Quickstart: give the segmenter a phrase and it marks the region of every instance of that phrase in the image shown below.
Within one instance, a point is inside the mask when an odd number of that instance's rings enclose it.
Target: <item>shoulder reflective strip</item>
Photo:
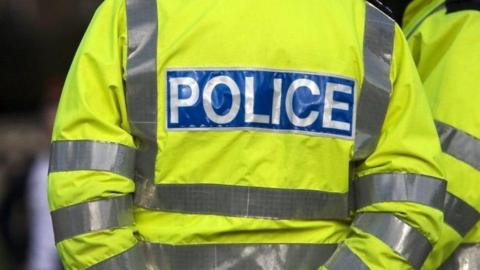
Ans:
[[[359,99],[357,112],[354,160],[361,160],[366,159],[375,149],[378,139],[387,111],[392,88],[390,80],[390,71],[393,48],[395,23],[391,18],[369,3],[366,3],[366,19],[365,24],[363,56],[365,74],[361,93]]]
[[[447,124],[443,123],[439,121],[435,121],[436,126],[438,134],[439,135],[442,148],[443,151],[468,164],[478,170],[480,170],[480,138],[476,138],[471,135],[466,133]]]
[[[446,187],[446,182],[442,180],[431,177],[416,174],[398,173],[390,174],[373,174],[362,177],[354,181],[355,189],[355,204],[358,209],[377,202],[404,201],[419,203],[433,207],[443,211],[444,198]]]
[[[140,245],[138,244],[126,251],[110,258],[106,260],[87,268],[87,270],[143,270],[147,269],[144,255]]]
[[[110,199],[101,200],[88,202],[67,207],[56,210],[51,213],[53,224],[56,243],[81,234],[118,227],[125,226],[133,224],[133,201],[131,196],[123,196]]]
[[[445,198],[445,202],[444,217],[445,222],[458,232],[461,236],[465,236],[470,229],[480,220],[480,213],[474,208],[462,200],[451,193],[447,193]]]
[[[480,269],[480,244],[461,244],[457,249],[447,260],[438,270],[476,270]]]
[[[362,260],[353,253],[347,245],[341,244],[334,253],[329,259],[325,265],[328,270],[345,270],[349,269],[362,270],[369,270],[370,268],[364,264]]]
[[[249,270],[253,269],[262,270],[270,270],[274,269],[281,270],[301,269],[306,270],[316,270],[327,260],[334,251],[337,245],[335,244],[222,244],[200,245],[168,245],[148,243],[143,243],[147,261],[148,269],[174,269],[219,270]]]
[[[129,121],[132,128],[132,133],[140,142],[140,146],[137,153],[136,164],[136,172],[154,182],[155,161],[157,152],[157,69],[156,65],[158,20],[157,15],[157,7],[156,0],[127,0],[126,2],[128,33],[128,53],[126,79],[126,99]]]
[[[398,218],[391,214],[383,213],[360,213],[355,219],[352,225],[357,228],[365,232],[375,236],[381,240],[409,262],[415,269],[420,269],[427,256],[433,248],[427,238],[421,233]]]
[[[210,214],[230,216],[284,219],[346,219],[348,215],[348,193],[332,193],[310,190],[299,190],[253,187],[207,184],[163,184],[155,185],[146,180],[137,182],[135,204],[145,208],[173,212],[203,214]]]
[[[49,172],[75,171],[82,170],[91,170],[106,171],[114,173],[133,179],[135,158],[135,149],[120,144],[90,141],[54,141],[51,146],[51,151]]]

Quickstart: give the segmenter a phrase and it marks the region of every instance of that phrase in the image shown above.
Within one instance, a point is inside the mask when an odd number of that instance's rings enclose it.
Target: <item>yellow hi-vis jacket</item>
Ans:
[[[404,19],[404,28],[431,106],[439,137],[440,137],[443,153],[439,160],[448,182],[445,204],[445,218],[441,238],[428,258],[423,268],[427,270],[436,269],[458,248],[456,253],[441,268],[451,270],[480,270],[480,108],[477,104],[480,99],[480,88],[478,78],[480,74],[480,2],[476,1],[415,0],[407,8]]]
[[[54,127],[49,182],[49,195],[58,249],[66,269],[201,269],[330,269],[418,269],[439,237],[445,188],[445,182],[435,160],[441,149],[426,99],[405,39],[399,27],[380,10],[363,1],[186,0],[178,1],[141,0],[106,0],[97,11],[78,50],[66,82]]]

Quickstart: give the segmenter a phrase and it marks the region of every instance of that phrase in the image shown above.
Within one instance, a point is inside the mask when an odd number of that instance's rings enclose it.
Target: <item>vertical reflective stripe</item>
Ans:
[[[347,245],[341,244],[334,253],[329,259],[325,265],[328,270],[369,270],[370,268],[366,265],[363,262],[358,256],[353,253]]]
[[[476,270],[480,269],[480,244],[461,244],[457,249],[447,260],[438,270]]]
[[[223,244],[169,245],[149,243],[144,243],[143,246],[146,257],[148,269],[153,270],[162,270],[166,269],[179,270],[185,269],[206,270],[290,270],[296,269],[309,270],[316,270],[328,259],[335,250],[337,244]]]
[[[82,170],[93,170],[106,171],[114,173],[133,179],[134,171],[135,153],[135,149],[119,144],[113,143],[90,141],[54,141],[51,146],[51,151],[49,172],[73,171]]]
[[[480,220],[480,213],[474,208],[462,200],[451,193],[447,193],[445,200],[444,218],[445,222],[458,232],[461,236],[465,236],[470,229]]]
[[[138,244],[126,251],[108,259],[92,266],[86,269],[91,270],[147,270],[145,259],[141,248]]]
[[[156,59],[157,53],[157,38],[158,24],[156,0],[127,0],[126,2],[128,33],[128,53],[126,79],[126,100],[129,120],[131,125],[133,135],[140,141],[140,146],[137,153],[136,164],[136,172],[154,182],[155,161],[157,152],[157,143],[156,139],[157,133],[157,63]]]
[[[383,213],[360,213],[355,219],[352,225],[357,228],[365,232],[375,236],[381,240],[409,262],[415,269],[420,269],[428,254],[430,253],[432,246],[425,236],[414,228],[404,222],[400,219],[391,214]]]
[[[363,56],[365,74],[361,93],[359,99],[358,104],[356,124],[355,147],[354,160],[362,160],[367,158],[374,150],[377,144],[378,139],[387,111],[391,93],[390,71],[393,48],[395,24],[393,20],[371,4],[367,2],[366,7],[366,19],[365,24]]]
[[[59,209],[51,213],[53,224],[55,237],[55,241],[58,242],[81,234],[118,227],[131,225],[134,222],[133,217],[133,202],[132,197],[129,195],[108,199],[88,202]]]
[[[361,208],[371,204],[379,202],[400,201],[405,201],[419,203],[443,210],[444,199],[446,187],[446,182],[442,180],[422,175],[403,173],[394,173],[390,174],[373,174],[362,177],[354,181],[355,187],[355,202],[357,208]]]
[[[480,170],[480,138],[476,138],[473,136],[440,121],[435,121],[436,126],[438,134],[439,135],[442,148],[443,151],[468,164],[478,170]]]

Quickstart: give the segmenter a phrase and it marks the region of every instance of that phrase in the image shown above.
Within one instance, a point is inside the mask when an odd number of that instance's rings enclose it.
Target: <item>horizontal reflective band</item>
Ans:
[[[370,268],[366,265],[351,251],[349,247],[342,243],[325,265],[328,270],[345,270],[349,269],[360,270],[369,270]]]
[[[87,268],[89,270],[142,270],[146,269],[146,264],[142,249],[138,243],[137,245],[130,249],[125,252],[119,254],[104,261]]]
[[[144,208],[164,211],[201,214],[210,214],[230,216],[282,219],[346,219],[348,215],[348,195],[343,193],[332,193],[309,190],[280,189],[253,187],[204,184],[164,184],[156,185],[147,180],[137,182],[137,187],[135,203]]]
[[[438,270],[476,270],[480,269],[480,244],[461,244],[457,249],[447,260]]]
[[[389,104],[392,88],[390,80],[390,74],[394,37],[395,25],[392,19],[374,6],[367,2],[366,7],[365,29],[363,54],[364,68],[364,80],[358,103],[356,128],[354,160],[364,160],[373,152],[376,147]]]
[[[445,222],[458,232],[461,236],[465,236],[470,229],[480,220],[480,213],[474,208],[462,200],[451,193],[447,193],[445,198],[445,202],[444,217]]]
[[[402,173],[393,173],[391,174],[373,174],[362,177],[354,181],[356,201],[355,202],[358,209],[374,203],[396,201],[406,201],[424,204],[439,209],[443,211],[444,198],[446,187],[446,182],[442,180],[422,175]]]
[[[294,269],[311,270],[316,270],[329,258],[336,248],[336,244],[223,244],[201,245],[179,245],[177,246],[145,243],[144,247],[147,260],[148,269],[167,269],[224,270],[290,270]]]
[[[134,175],[135,149],[120,144],[89,141],[56,141],[51,144],[50,172],[75,171],[82,170],[95,170],[112,172],[132,179]]]
[[[133,201],[131,196],[123,196],[110,199],[101,200],[88,202],[67,207],[56,210],[51,213],[53,224],[56,242],[59,242],[77,235],[86,233],[129,225],[133,224]]]
[[[437,121],[435,122],[438,134],[440,138],[442,149],[443,151],[468,164],[480,171],[480,139],[466,133],[462,131],[444,123]]]
[[[430,252],[432,248],[431,244],[424,235],[398,218],[391,214],[383,213],[361,213],[354,219],[353,226],[365,232],[375,236],[381,240],[409,262],[415,269],[420,269],[427,256]]]

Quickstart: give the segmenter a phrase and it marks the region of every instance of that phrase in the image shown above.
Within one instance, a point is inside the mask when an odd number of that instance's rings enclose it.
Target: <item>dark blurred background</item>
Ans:
[[[45,179],[36,180],[36,175],[43,175],[48,165],[43,161],[48,159],[49,130],[63,82],[77,47],[92,15],[102,0],[0,0],[0,217],[0,270],[55,270],[46,260],[56,260],[42,250],[50,238],[45,236],[33,236],[45,228],[41,223],[46,219],[32,212],[43,210],[46,206],[39,207],[42,194],[46,193]]]
[[[62,85],[76,49],[96,7],[100,4],[101,0],[0,0],[0,225],[0,270],[56,270],[61,269],[55,256],[46,199],[46,176],[48,165],[48,145],[51,126]],[[385,1],[394,12],[395,18],[399,20],[407,1]]]

